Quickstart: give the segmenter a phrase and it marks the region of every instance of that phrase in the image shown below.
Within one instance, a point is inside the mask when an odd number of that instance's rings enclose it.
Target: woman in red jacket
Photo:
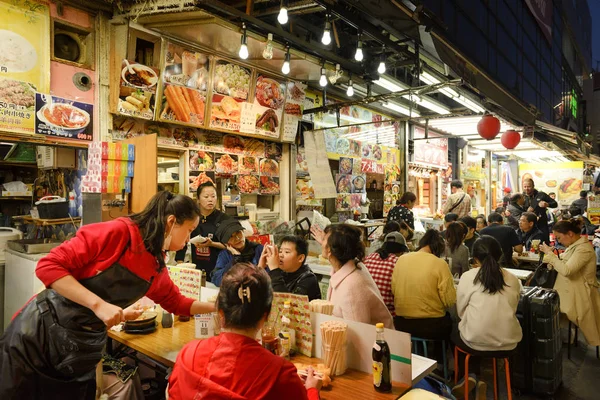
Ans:
[[[162,191],[153,197],[142,212],[129,217],[81,227],[74,238],[53,250],[37,264],[36,275],[48,287],[28,303],[16,316],[0,339],[0,399],[95,399],[95,366],[100,360],[106,341],[108,328],[125,320],[137,318],[141,312],[123,310],[145,295],[170,312],[181,315],[211,312],[215,306],[183,297],[170,279],[165,266],[165,251],[179,250],[186,244],[190,234],[198,224],[200,212],[196,203],[189,197]]]
[[[169,400],[197,399],[230,400],[250,399],[255,400],[303,399],[318,400],[320,383],[310,369],[305,384],[301,381],[293,364],[281,357],[277,356],[262,348],[255,338],[267,319],[271,308],[273,293],[269,277],[265,270],[246,263],[237,263],[224,276],[217,301],[217,306],[223,325],[220,335],[206,340],[188,343],[180,352],[169,380]]]

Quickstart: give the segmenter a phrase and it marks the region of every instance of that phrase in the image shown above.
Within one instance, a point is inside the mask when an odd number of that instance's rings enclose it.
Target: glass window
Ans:
[[[492,43],[497,43],[497,35],[496,37],[497,31],[497,24],[495,16],[494,16],[490,13],[488,16],[488,32],[489,38]]]
[[[530,104],[537,105],[537,91],[530,85],[526,82],[524,82],[523,85],[523,98],[524,102]]]
[[[499,54],[497,62],[498,71],[498,75],[502,83],[508,88],[512,90],[516,87],[516,78],[517,76],[516,71],[512,64],[503,56]]]
[[[515,18],[509,7],[505,1],[506,0],[498,0],[498,2],[497,9],[498,7],[497,15],[497,19],[505,24],[512,23],[514,24]]]
[[[541,89],[540,93],[542,98],[546,101],[551,101],[552,97],[552,93],[549,85],[546,81],[542,80],[541,81]]]
[[[502,27],[498,25],[498,36],[497,40],[498,46],[502,53],[510,60],[516,63],[516,45],[512,38],[506,30]]]
[[[488,50],[488,68],[490,73],[494,75],[496,75],[497,67],[496,69],[497,61],[497,51],[495,47],[490,46]]]
[[[465,16],[458,12],[457,17],[457,42],[461,44],[468,54],[472,55],[475,54],[475,50],[471,44],[474,38],[481,37],[481,34],[475,27]]]
[[[523,9],[523,13],[522,26],[524,27],[525,31],[530,38],[534,40],[537,30],[539,30],[539,27],[528,8],[524,10]]]
[[[542,108],[543,118],[545,122],[552,123],[553,110],[552,106],[545,102],[542,103]]]
[[[543,61],[539,64],[541,65],[540,72],[540,76],[549,81],[553,80],[552,79],[552,76],[551,71],[548,65],[545,61]]]
[[[448,32],[452,38],[456,38],[456,10],[454,2],[443,2],[444,4],[443,8],[444,16],[444,22],[448,27]]]
[[[531,86],[536,87],[537,77],[537,71],[535,67],[526,59],[528,58],[524,58],[523,63],[523,75]]]
[[[523,53],[533,62],[535,61],[537,53],[537,50],[532,40],[526,35],[524,35],[523,42]]]

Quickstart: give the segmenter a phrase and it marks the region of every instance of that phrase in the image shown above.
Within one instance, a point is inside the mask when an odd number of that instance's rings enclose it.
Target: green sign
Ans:
[[[576,94],[574,90],[575,89],[572,89],[571,102],[571,111],[574,118],[577,118],[577,114],[578,102]]]

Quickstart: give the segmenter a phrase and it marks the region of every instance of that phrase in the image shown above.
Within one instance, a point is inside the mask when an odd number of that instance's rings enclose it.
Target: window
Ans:
[[[537,50],[533,42],[527,35],[524,35],[523,40],[523,52],[530,60],[531,61],[535,63],[534,61],[536,58],[537,54]]]
[[[498,70],[498,75],[502,83],[508,88],[512,90],[516,87],[516,78],[517,76],[516,71],[512,64],[504,57],[502,55],[498,55],[498,64],[497,62]]]
[[[499,26],[498,29],[498,36],[497,43],[499,48],[506,57],[516,63],[516,45],[515,43],[509,34],[503,27]]]
[[[496,75],[497,71],[497,51],[495,47],[490,46],[488,50],[488,68],[490,73],[494,75]]]
[[[523,85],[523,98],[524,102],[528,104],[532,104],[537,107],[537,93],[535,89],[532,86],[526,82],[524,82]]]
[[[523,61],[523,75],[531,86],[536,87],[537,77],[537,71],[535,67],[528,61],[526,57],[525,57]]]

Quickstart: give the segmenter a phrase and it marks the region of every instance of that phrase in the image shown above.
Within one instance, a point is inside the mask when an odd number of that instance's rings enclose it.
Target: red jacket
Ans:
[[[146,296],[162,306],[166,310],[177,315],[190,315],[190,309],[194,300],[184,297],[170,279],[166,267],[158,274],[158,263],[155,257],[146,250],[138,227],[130,218],[119,218],[112,221],[82,226],[78,231],[75,237],[52,250],[49,254],[38,262],[36,269],[36,276],[48,287],[57,280],[71,274],[77,281],[93,276],[106,269],[118,261],[125,267],[138,276],[148,281],[153,280]]]
[[[319,400],[319,392],[315,389],[306,390],[293,364],[263,349],[257,341],[242,335],[231,333],[221,333],[220,335],[206,340],[188,343],[180,352],[169,379],[169,400],[195,399],[212,400],[288,400],[304,399]]]

